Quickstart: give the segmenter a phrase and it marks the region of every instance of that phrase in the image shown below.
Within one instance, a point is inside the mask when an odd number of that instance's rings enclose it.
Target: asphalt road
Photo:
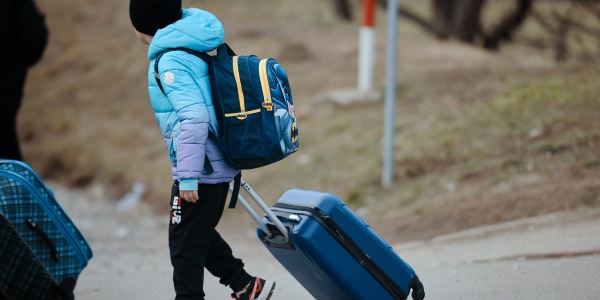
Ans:
[[[600,300],[600,209],[595,208],[553,214],[469,230],[422,241],[393,245],[397,253],[414,268],[425,286],[426,299],[585,299]],[[86,237],[94,252],[94,256],[80,276],[75,292],[76,300],[124,299],[129,300],[174,299],[174,294],[171,282],[171,271],[166,244],[166,218],[153,216],[146,207],[138,206],[133,210],[118,212],[113,202],[106,201],[100,188],[84,191],[74,191],[50,184],[61,204]],[[221,232],[230,242],[237,255],[244,259],[248,270],[254,274],[276,280],[277,286],[272,299],[301,300],[314,299],[270,254],[257,239],[253,227],[238,232]],[[230,290],[218,284],[218,280],[207,273],[205,287],[208,299],[229,299]]]

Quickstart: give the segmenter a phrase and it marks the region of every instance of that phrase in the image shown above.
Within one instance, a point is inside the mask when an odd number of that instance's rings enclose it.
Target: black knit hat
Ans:
[[[136,30],[142,33],[154,36],[156,31],[169,25],[182,18],[181,10],[182,0],[130,0],[129,13],[132,24]]]

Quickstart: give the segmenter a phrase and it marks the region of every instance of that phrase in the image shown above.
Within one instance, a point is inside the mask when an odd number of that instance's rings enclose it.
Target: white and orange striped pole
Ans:
[[[375,33],[374,29],[375,17],[375,0],[363,0],[362,10],[363,12],[362,24],[360,29],[359,38],[359,54],[358,77],[358,88],[360,92],[370,92],[373,88],[373,73],[375,58],[374,52],[375,48]]]

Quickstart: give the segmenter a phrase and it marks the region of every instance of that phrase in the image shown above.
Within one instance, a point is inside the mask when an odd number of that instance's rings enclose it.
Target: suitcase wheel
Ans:
[[[425,297],[425,293],[423,285],[420,281],[418,281],[413,285],[412,290],[412,298],[415,300],[423,300]]]
[[[413,290],[412,294],[412,298],[415,300],[423,300],[425,297],[425,293],[423,289],[421,288],[419,289],[417,289]]]

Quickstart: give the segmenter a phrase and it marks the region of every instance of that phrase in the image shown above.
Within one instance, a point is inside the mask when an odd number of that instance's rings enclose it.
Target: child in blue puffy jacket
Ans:
[[[169,228],[169,245],[171,260],[174,269],[173,277],[176,299],[204,299],[203,283],[204,268],[220,279],[220,283],[232,287],[232,299],[269,299],[275,286],[274,282],[251,276],[244,269],[243,261],[233,256],[231,248],[215,229],[222,215],[228,192],[229,183],[240,172],[227,164],[217,147],[208,138],[209,130],[217,132],[218,126],[212,100],[207,64],[199,58],[183,51],[169,51],[160,58],[157,77],[154,73],[154,60],[160,52],[170,48],[186,48],[201,52],[212,51],[224,41],[224,30],[219,20],[209,12],[194,8],[181,9],[181,0],[130,0],[130,18],[139,39],[149,46],[148,57],[151,61],[147,76],[151,103],[163,136],[172,164],[173,185],[170,199],[171,213]],[[162,90],[158,85],[157,80],[161,80]],[[213,167],[205,169],[205,164]]]

